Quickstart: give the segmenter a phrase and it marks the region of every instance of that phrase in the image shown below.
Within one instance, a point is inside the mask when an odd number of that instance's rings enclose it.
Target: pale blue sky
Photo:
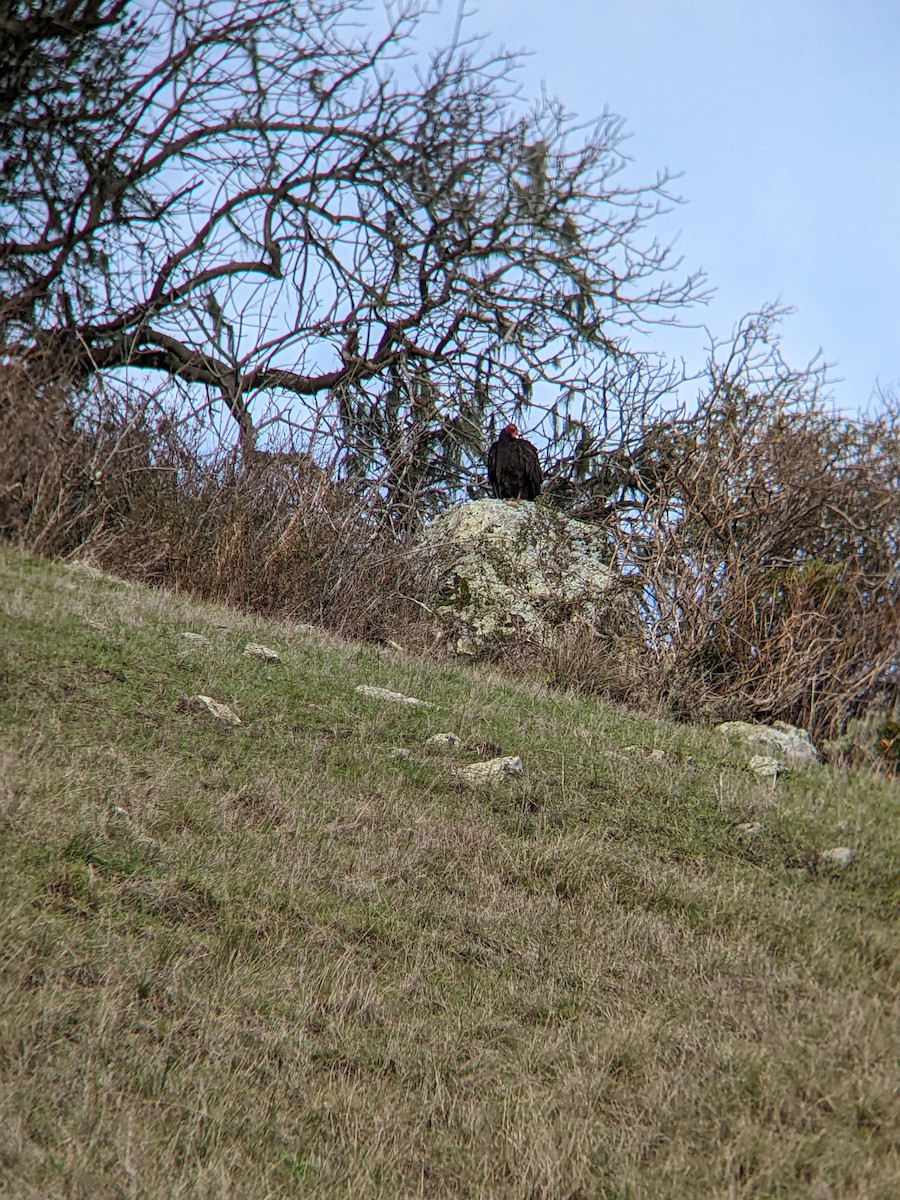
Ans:
[[[718,294],[696,317],[723,338],[742,314],[776,300],[797,310],[785,321],[783,349],[791,364],[801,366],[821,348],[833,368],[835,402],[843,409],[865,408],[877,383],[886,387],[900,382],[900,0],[531,0],[474,0],[467,27],[512,50],[531,49],[521,74],[525,93],[536,96],[542,83],[583,119],[599,115],[606,106],[626,120],[633,179],[651,181],[663,166],[682,176],[674,187],[687,202],[657,226],[661,238],[675,242],[687,269],[704,268]],[[653,344],[702,364],[703,335],[683,338],[660,329]],[[456,11],[454,0],[444,0],[444,15]]]

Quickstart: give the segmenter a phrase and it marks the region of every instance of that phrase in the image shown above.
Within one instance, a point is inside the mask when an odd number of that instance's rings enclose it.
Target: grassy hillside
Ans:
[[[900,1195],[894,1100],[897,1050],[895,884],[898,784],[817,767],[771,784],[745,771],[746,752],[706,730],[653,722],[620,709],[512,683],[490,673],[332,640],[310,628],[275,624],[4,551],[0,555],[0,1088],[0,1195],[19,1198],[480,1197],[564,1200],[742,1197],[876,1198]],[[497,754],[521,754],[525,775],[488,793],[463,786],[453,765]],[[199,692],[231,705],[243,723],[234,729],[183,702]],[[427,709],[380,703],[356,693],[358,684],[380,685],[431,702]],[[856,862],[844,872],[822,868],[817,851],[851,845]],[[466,743],[457,754],[429,751],[425,738],[450,730]],[[278,663],[244,656],[248,640],[278,649]],[[206,646],[179,637],[186,630],[206,636]]]

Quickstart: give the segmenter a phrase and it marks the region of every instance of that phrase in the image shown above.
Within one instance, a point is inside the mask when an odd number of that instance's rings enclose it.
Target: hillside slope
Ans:
[[[896,784],[818,767],[762,783],[745,770],[747,754],[710,731],[654,722],[616,708],[373,647],[341,643],[309,628],[271,622],[0,550],[0,1096],[0,1195],[19,1198],[438,1197],[653,1200],[663,1197],[890,1198],[900,1193],[894,1095],[897,1039],[895,926]],[[466,787],[455,767],[497,754],[522,756],[525,773],[486,791]],[[242,722],[233,728],[187,700],[200,693],[230,706]],[[420,708],[365,697],[356,687],[374,684],[429,702]],[[822,867],[819,850],[850,845],[855,863],[843,872]],[[455,732],[463,747],[436,751],[426,738]],[[248,641],[277,649],[278,662],[245,655]]]

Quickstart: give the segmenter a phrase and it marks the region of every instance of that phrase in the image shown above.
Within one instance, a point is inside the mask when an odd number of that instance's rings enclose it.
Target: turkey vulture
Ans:
[[[520,436],[517,427],[510,423],[500,433],[498,438],[490,447],[487,457],[488,477],[496,498],[517,500],[522,499],[532,501],[541,493],[542,473],[537,450],[534,445]]]

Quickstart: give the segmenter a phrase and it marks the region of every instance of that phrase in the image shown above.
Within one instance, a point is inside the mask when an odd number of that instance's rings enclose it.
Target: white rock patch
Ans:
[[[216,719],[230,726],[235,727],[242,724],[241,718],[227,705],[208,696],[199,694],[190,698],[188,703],[191,707],[203,709]]]
[[[822,759],[807,730],[778,721],[768,725],[739,721],[731,721],[717,725],[716,730],[729,736],[738,738],[750,748],[758,750],[767,755],[778,755],[796,765],[818,762]]]
[[[507,756],[474,763],[458,768],[456,774],[463,782],[473,787],[484,787],[510,781],[522,775],[524,768],[523,760],[517,756]]]
[[[830,849],[820,852],[819,859],[823,864],[836,868],[842,869],[850,866],[854,860],[854,854],[851,848],[847,847],[835,847]]]
[[[430,749],[437,750],[449,750],[454,751],[462,748],[462,741],[455,733],[449,732],[435,734],[426,739],[425,746]]]
[[[280,654],[275,650],[262,644],[251,643],[247,643],[244,648],[243,652],[245,656],[260,658],[269,661],[280,661]]]
[[[359,685],[354,690],[359,694],[372,699],[418,707],[434,707],[431,703],[417,698],[411,697],[379,687],[366,685]]]
[[[461,654],[469,655],[516,631],[537,637],[572,620],[594,621],[610,598],[606,594],[614,576],[602,560],[609,554],[605,539],[597,528],[568,518],[542,504],[481,500],[457,506],[438,517],[425,531],[422,548],[434,555],[440,568],[435,607],[447,636]]]
[[[204,647],[210,645],[209,639],[203,635],[188,631],[179,632],[179,638],[189,644],[198,647]]]

